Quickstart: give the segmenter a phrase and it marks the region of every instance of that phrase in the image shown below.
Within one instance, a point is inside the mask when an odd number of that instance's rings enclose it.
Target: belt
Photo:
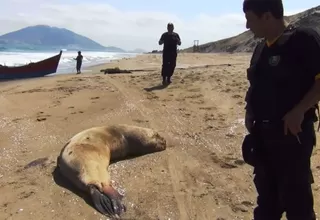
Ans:
[[[255,120],[255,124],[273,124],[277,125],[276,124],[278,125],[283,124],[283,120],[277,120],[267,119],[263,119],[261,120]]]
[[[255,125],[269,128],[273,128],[277,127],[278,128],[283,126],[284,125],[284,121],[283,120],[275,119],[271,120],[273,119],[264,119],[260,120],[255,120]],[[306,119],[302,122],[302,126],[305,125],[309,124],[313,124],[315,122],[311,119]],[[320,125],[319,123],[318,130],[319,130]]]

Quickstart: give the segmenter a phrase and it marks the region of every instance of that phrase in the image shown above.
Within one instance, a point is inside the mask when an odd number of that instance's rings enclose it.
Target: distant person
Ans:
[[[76,66],[77,74],[80,74],[81,73],[81,69],[83,57],[81,54],[81,51],[78,51],[78,56],[74,59],[77,61]]]
[[[168,31],[162,34],[160,39],[159,41],[159,45],[160,45],[164,44],[163,48],[162,59],[162,71],[161,73],[163,80],[162,84],[165,85],[166,83],[169,84],[171,83],[171,78],[174,72],[176,66],[177,50],[177,45],[181,45],[180,35],[174,32],[173,33],[174,27],[173,23],[168,23],[167,28]]]

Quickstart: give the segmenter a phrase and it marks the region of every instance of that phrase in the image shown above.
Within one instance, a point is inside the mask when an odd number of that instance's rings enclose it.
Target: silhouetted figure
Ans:
[[[77,61],[76,66],[77,74],[80,74],[81,73],[81,69],[83,57],[81,54],[81,51],[78,51],[78,56],[74,59]]]
[[[174,27],[173,23],[168,23],[167,28],[168,31],[162,34],[160,39],[159,41],[159,45],[160,45],[164,44],[163,48],[162,59],[163,57],[162,66],[162,70],[161,74],[163,78],[163,84],[170,83],[171,83],[171,77],[173,74],[176,66],[177,50],[177,45],[181,45],[180,35],[174,32],[173,33]]]

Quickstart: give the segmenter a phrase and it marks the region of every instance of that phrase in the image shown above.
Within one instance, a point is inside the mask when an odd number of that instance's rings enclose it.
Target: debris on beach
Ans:
[[[101,69],[100,72],[104,72],[104,74],[113,74],[122,73],[126,73],[141,72],[154,71],[154,69],[133,69],[129,70],[125,69],[121,69],[118,67],[114,67],[116,68],[111,68]]]
[[[104,74],[110,74],[125,73],[132,73],[132,71],[130,70],[123,70],[118,67],[114,67],[116,68],[109,68],[100,70],[100,72],[104,72]]]

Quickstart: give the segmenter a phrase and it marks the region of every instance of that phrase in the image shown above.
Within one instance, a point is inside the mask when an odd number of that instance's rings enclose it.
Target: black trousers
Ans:
[[[285,211],[288,220],[314,220],[316,219],[313,207],[314,203],[311,185],[313,182],[313,177],[310,165],[310,160],[316,140],[315,132],[312,121],[302,124],[303,131],[299,134],[300,144],[296,136],[291,135],[284,135],[283,124],[276,125],[271,123],[258,123],[254,128],[255,135],[259,136],[259,143],[256,147],[256,151],[258,159],[254,167],[254,183],[258,194],[257,201],[257,206],[254,210],[254,220],[280,220]]]
[[[80,72],[82,64],[82,63],[77,62],[76,67],[77,72]]]
[[[161,73],[162,77],[171,77],[173,75],[176,65],[177,53],[175,52],[163,52],[162,57],[162,69]]]

